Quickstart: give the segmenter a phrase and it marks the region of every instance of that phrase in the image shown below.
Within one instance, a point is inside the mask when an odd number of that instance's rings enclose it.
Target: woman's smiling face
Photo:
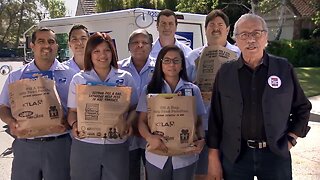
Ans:
[[[93,66],[95,69],[100,68],[110,68],[110,64],[112,60],[112,53],[110,47],[106,42],[102,42],[97,46],[93,50],[91,54],[91,58],[92,60]]]

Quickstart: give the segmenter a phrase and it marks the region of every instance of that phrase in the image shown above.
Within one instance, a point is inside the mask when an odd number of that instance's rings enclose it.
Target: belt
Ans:
[[[246,143],[249,148],[258,149],[266,148],[267,146],[267,142],[263,141],[251,140],[247,140]]]
[[[51,141],[67,137],[68,136],[70,135],[67,133],[65,134],[64,134],[57,136],[44,137],[40,137],[32,139],[23,139],[26,141],[31,141],[46,142]]]

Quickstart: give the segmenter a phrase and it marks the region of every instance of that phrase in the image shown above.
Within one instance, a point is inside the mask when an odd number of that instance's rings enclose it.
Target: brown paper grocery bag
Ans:
[[[164,152],[159,150],[151,150],[147,145],[147,150],[156,154],[169,156],[186,154],[190,151],[190,147],[192,147],[193,143],[196,138],[195,131],[195,126],[197,118],[196,112],[195,97],[193,96],[182,96],[172,95],[166,96],[165,94],[161,94],[157,96],[149,95],[147,100],[148,108],[148,125],[150,129],[151,133],[163,136],[164,142],[168,148],[168,152]]]
[[[76,94],[77,92],[77,108],[78,130],[81,137],[99,138],[116,139],[120,139],[125,138],[128,129],[126,121],[130,105],[131,95],[131,87],[115,87],[99,85],[77,85]]]
[[[22,135],[18,135],[18,138],[26,138],[47,135],[55,133],[61,133],[66,130],[64,124],[66,124],[65,120],[63,120],[63,111],[59,96],[56,89],[55,84],[53,80],[46,78],[40,77],[36,79],[25,79],[19,80],[9,85],[9,95],[11,107],[11,111],[13,116],[19,123],[19,128],[22,130],[26,130],[27,133]]]
[[[210,102],[211,98],[213,83],[214,83],[215,77],[222,64],[226,62],[236,60],[237,57],[236,53],[224,47],[220,46],[208,46],[203,49],[203,50],[200,57],[196,60],[197,68],[196,81],[195,83],[197,84],[201,91],[204,102]]]

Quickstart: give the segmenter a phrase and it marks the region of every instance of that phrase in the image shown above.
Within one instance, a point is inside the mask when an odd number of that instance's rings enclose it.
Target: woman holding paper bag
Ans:
[[[139,130],[141,134],[146,140],[148,143],[146,154],[147,164],[146,162],[147,179],[158,180],[192,180],[195,172],[196,162],[205,142],[204,141],[204,133],[201,122],[201,115],[205,114],[205,110],[199,88],[195,85],[188,81],[186,73],[185,60],[183,52],[176,46],[165,46],[159,53],[156,63],[154,73],[152,79],[148,85],[144,87],[144,89],[141,94],[137,108],[137,111],[140,112],[139,119]],[[166,137],[161,135],[162,132],[157,132],[151,133],[150,123],[148,125],[148,119],[150,110],[147,102],[147,95],[154,94],[174,94],[181,94],[187,96],[194,96],[196,104],[196,113],[194,122],[196,138],[192,144],[192,147],[186,147],[190,151],[182,155],[175,155],[171,156],[159,155],[162,153],[152,153],[157,151],[168,152],[168,148],[166,145],[165,141],[167,141]],[[158,123],[155,125],[168,126],[172,125],[176,122],[166,123]],[[192,107],[192,102],[190,102],[190,107]]]
[[[127,140],[129,122],[127,118],[128,109],[134,109],[138,99],[134,82],[131,74],[126,71],[118,69],[116,52],[111,37],[104,33],[95,33],[88,40],[85,52],[84,66],[84,70],[76,74],[73,78],[70,84],[68,103],[69,110],[68,117],[68,121],[72,129],[72,133],[74,137],[72,142],[70,163],[71,167],[71,179],[78,180],[101,180],[99,179],[111,180],[128,179],[129,167],[129,152]],[[117,121],[115,128],[122,122],[124,129],[112,128],[103,129],[102,126],[119,118],[125,121]],[[128,107],[125,113],[119,115],[119,109],[123,108],[119,102],[122,101],[124,96],[130,96],[123,99],[128,100]],[[102,118],[100,126],[96,124],[94,128],[88,128],[88,126],[83,126],[83,121],[93,124]],[[102,132],[82,133],[91,130],[100,128],[108,132]],[[122,86],[129,87],[131,93],[124,93]],[[90,94],[80,92],[83,88],[91,89]],[[80,98],[92,98],[89,103]],[[82,104],[85,104],[85,109],[81,109]],[[113,90],[119,90],[119,92],[110,92]],[[114,87],[105,87],[110,85]],[[95,88],[93,92],[91,88]],[[78,123],[80,127],[78,130]]]

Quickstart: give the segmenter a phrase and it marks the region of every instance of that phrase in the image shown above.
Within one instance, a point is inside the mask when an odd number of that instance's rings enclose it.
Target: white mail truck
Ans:
[[[43,20],[39,22],[38,27],[47,27],[54,30],[60,36],[59,41],[64,40],[64,42],[57,42],[65,48],[59,54],[63,60],[73,56],[68,49],[67,40],[68,33],[73,25],[77,24],[81,24],[87,27],[90,33],[99,32],[107,32],[114,40],[119,58],[120,60],[129,56],[128,47],[128,43],[129,35],[135,30],[142,27],[152,34],[154,40],[158,39],[158,33],[156,27],[156,21],[159,10],[135,8],[131,9],[87,15]],[[178,23],[176,37],[178,40],[183,42],[188,45],[193,49],[202,46],[206,44],[204,22],[205,24],[205,15],[186,13],[176,12],[178,19]]]

